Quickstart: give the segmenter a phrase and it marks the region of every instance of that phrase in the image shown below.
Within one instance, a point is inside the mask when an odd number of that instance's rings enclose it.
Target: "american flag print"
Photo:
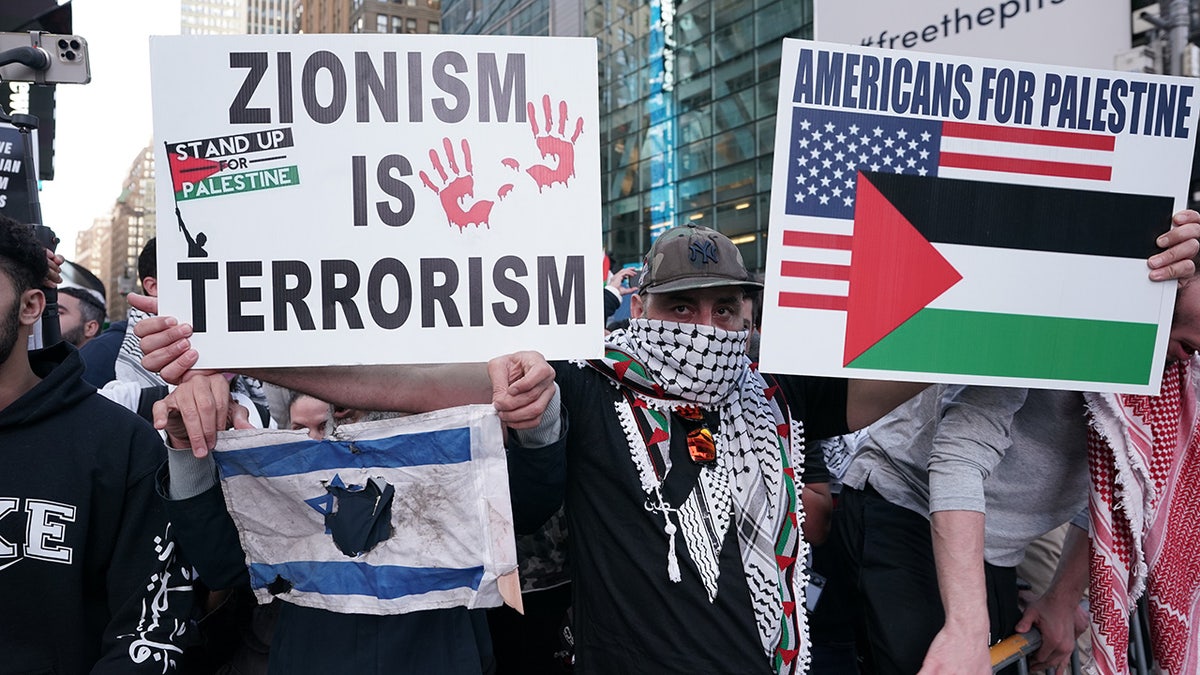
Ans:
[[[1112,135],[872,114],[795,106],[792,113],[788,177],[785,212],[790,215],[833,219],[844,225],[799,227],[794,223],[785,228],[779,274],[785,282],[779,296],[780,307],[846,311],[858,174],[876,172],[1000,182],[1035,183],[1048,176],[1067,186],[1099,188],[1111,179],[1115,139]]]
[[[853,219],[857,172],[884,172],[913,175],[980,179],[1024,182],[1022,178],[1049,176],[1070,180],[1080,187],[1099,186],[1111,179],[1115,136],[1067,131],[1051,131],[980,123],[934,120],[799,107],[793,108],[789,164],[787,214],[842,219]]]

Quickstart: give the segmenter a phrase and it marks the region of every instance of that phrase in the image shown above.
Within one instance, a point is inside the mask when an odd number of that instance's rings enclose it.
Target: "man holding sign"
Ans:
[[[529,354],[492,361],[493,390],[481,366],[387,366],[364,368],[256,370],[251,373],[350,406],[415,410],[491,399],[517,423],[534,423],[560,440],[567,456],[566,500],[572,535],[578,669],[586,672],[793,672],[808,660],[803,611],[797,611],[792,589],[803,589],[803,571],[794,563],[807,549],[797,533],[803,522],[795,473],[803,461],[804,438],[831,435],[867,425],[919,389],[920,385],[776,377],[772,385],[751,369],[745,356],[741,298],[753,285],[729,239],[708,229],[688,226],[663,234],[648,254],[630,330],[613,333],[604,359],[554,365],[559,387],[549,387],[544,366]],[[142,327],[146,365],[175,381],[186,375],[198,356],[187,341],[191,327],[160,316]],[[214,444],[223,402],[185,385],[158,410],[160,425],[175,413],[194,423],[177,442],[203,453]],[[1200,219],[1191,219],[1160,240],[1170,250],[1151,259],[1153,277],[1191,275]],[[753,486],[740,482],[743,474],[758,476]],[[553,397],[543,416],[532,414]]]

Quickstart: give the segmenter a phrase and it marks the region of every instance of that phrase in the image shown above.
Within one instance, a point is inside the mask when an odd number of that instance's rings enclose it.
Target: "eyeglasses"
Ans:
[[[714,437],[706,422],[700,409],[694,406],[687,406],[676,410],[676,413],[687,428],[687,444],[690,458],[694,462],[701,465],[710,464],[716,460],[716,451]]]

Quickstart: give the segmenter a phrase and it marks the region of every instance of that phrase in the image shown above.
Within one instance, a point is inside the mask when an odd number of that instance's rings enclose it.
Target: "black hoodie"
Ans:
[[[81,379],[84,368],[77,351],[62,344],[29,355],[34,372],[43,380],[0,413],[0,673],[161,673],[173,671],[191,607],[191,580],[176,558],[164,509],[154,490],[154,472],[166,453],[159,435],[139,417],[102,397]]]

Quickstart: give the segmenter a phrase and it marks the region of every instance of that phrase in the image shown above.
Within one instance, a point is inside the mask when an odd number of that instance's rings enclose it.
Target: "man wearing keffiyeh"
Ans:
[[[788,673],[805,671],[808,655],[803,602],[803,479],[805,439],[837,435],[866,426],[924,387],[905,383],[766,376],[757,372],[744,354],[743,298],[752,283],[735,244],[713,230],[688,224],[660,235],[646,257],[629,328],[609,335],[604,358],[583,363],[553,363],[553,378],[545,377],[545,362],[526,352],[490,362],[491,386],[473,366],[343,368],[262,370],[247,373],[347,406],[420,411],[436,406],[491,400],[504,416],[530,428],[516,436],[525,448],[561,444],[566,464],[565,498],[574,589],[574,625],[578,673]],[[146,366],[172,380],[183,378],[198,356],[185,343],[189,328],[160,316],[140,328]],[[1166,237],[1163,245],[1173,247],[1156,262],[1150,276],[1191,274],[1198,226]],[[156,409],[156,423],[164,427],[169,413],[193,413],[204,388],[184,389]],[[212,424],[172,441],[204,453],[216,440]]]
[[[822,497],[805,490],[804,477],[825,481],[822,462],[806,467],[805,439],[839,434],[871,420],[920,389],[921,385],[764,376],[753,368],[746,354],[742,299],[761,285],[751,280],[736,246],[727,237],[707,228],[687,224],[660,235],[645,258],[628,328],[609,334],[603,359],[554,365],[561,404],[552,401],[538,429],[517,434],[523,444],[536,447],[552,440],[564,446],[567,466],[565,498],[573,576],[577,673],[790,673],[804,670],[809,656],[804,606],[805,573],[804,500]]]
[[[1158,667],[1166,673],[1200,673],[1200,560],[1195,552],[1200,523],[1200,365],[1195,354],[1200,344],[1200,278],[1193,276],[1180,282],[1160,395],[1085,394],[1089,410],[1088,458],[1091,476],[1089,501],[1093,538],[1090,560],[1090,606],[1092,614],[1092,637],[1098,672],[1108,675],[1130,672],[1127,657],[1130,613],[1144,594],[1149,612],[1151,653]]]

